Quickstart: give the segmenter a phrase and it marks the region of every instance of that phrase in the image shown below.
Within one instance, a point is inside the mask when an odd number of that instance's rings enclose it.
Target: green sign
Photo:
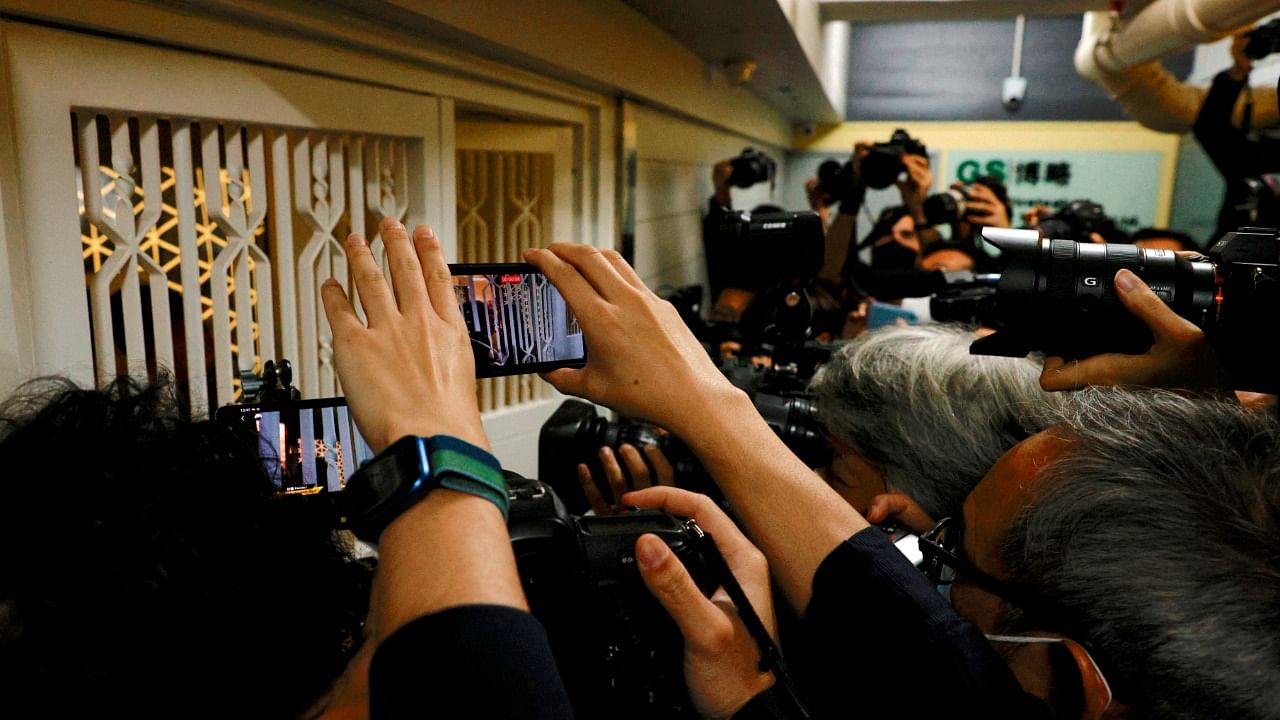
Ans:
[[[1128,231],[1155,224],[1158,188],[1160,183],[1162,156],[1160,152],[1084,151],[988,151],[952,150],[946,154],[951,181],[969,183],[982,176],[995,176],[1006,184],[1014,210],[1014,225],[1020,224],[1023,213],[1036,206],[1045,205],[1057,209],[1073,200],[1086,199],[1100,204],[1121,229]]]

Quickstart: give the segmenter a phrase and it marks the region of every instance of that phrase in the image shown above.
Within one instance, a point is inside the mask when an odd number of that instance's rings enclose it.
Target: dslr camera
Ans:
[[[644,585],[634,558],[635,541],[644,533],[653,533],[665,541],[706,596],[726,582],[716,546],[695,522],[658,511],[639,511],[605,517],[571,515],[549,485],[508,472],[509,530],[521,580],[532,614],[542,621],[577,716],[587,718],[695,717],[682,674],[683,641],[677,626]]]
[[[544,424],[539,435],[539,476],[545,479],[571,511],[581,513],[587,510],[589,503],[577,479],[576,467],[579,462],[588,465],[604,496],[610,493],[598,456],[599,447],[608,447],[617,452],[624,443],[638,448],[651,444],[658,446],[672,465],[678,486],[716,498],[721,494],[692,451],[679,439],[646,422],[628,418],[611,421],[599,415],[595,406],[583,401],[567,398]],[[749,362],[730,359],[721,361],[721,371],[738,387],[747,392],[764,420],[793,452],[811,467],[819,467],[831,461],[831,451],[813,396],[803,390],[803,380],[787,381],[785,372],[751,366]]]
[[[759,183],[772,181],[776,174],[776,162],[767,154],[749,147],[744,149],[739,156],[731,160],[732,171],[729,181],[732,186],[740,188],[747,188]]]
[[[888,188],[906,170],[901,158],[905,154],[927,155],[927,149],[924,144],[913,138],[904,129],[896,129],[888,142],[872,145],[869,154],[861,160],[861,182],[867,186],[876,189]],[[832,202],[855,196],[854,188],[857,182],[851,161],[840,163],[834,160],[827,160],[818,165],[817,176],[821,191]]]
[[[1148,328],[1119,302],[1112,284],[1117,271],[1125,267],[1135,273],[1176,313],[1202,328],[1237,389],[1273,393],[1280,389],[1280,374],[1274,369],[1279,343],[1273,328],[1280,313],[1280,233],[1276,229],[1246,227],[1224,235],[1205,255],[1191,258],[1167,250],[1139,248],[1133,245],[1080,243],[1070,239],[1043,237],[1036,231],[984,228],[983,237],[1002,251],[1003,266],[983,323],[998,331],[971,344],[973,354],[1020,357],[1034,351],[1074,360],[1108,352],[1139,354],[1149,349],[1153,340]]]
[[[1276,52],[1280,51],[1280,18],[1268,22],[1247,34],[1248,40],[1243,53],[1252,60],[1258,60]]]
[[[888,188],[906,169],[901,157],[907,154],[918,155],[927,157],[928,153],[926,146],[918,140],[912,137],[903,129],[896,129],[888,142],[873,144],[869,153],[861,162],[861,176],[867,186],[876,189]]]
[[[1044,237],[1066,239],[1082,243],[1091,243],[1091,233],[1096,233],[1108,242],[1128,242],[1128,238],[1105,212],[1102,206],[1089,200],[1073,200],[1050,216],[1042,218],[1037,226]]]

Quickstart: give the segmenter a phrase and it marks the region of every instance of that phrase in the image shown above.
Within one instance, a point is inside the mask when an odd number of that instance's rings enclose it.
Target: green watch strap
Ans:
[[[490,500],[500,509],[505,522],[509,513],[509,502],[506,484],[499,462],[493,455],[474,445],[458,438],[444,435],[436,435],[428,439],[427,443],[429,463],[432,475],[437,478],[441,487],[478,496]]]

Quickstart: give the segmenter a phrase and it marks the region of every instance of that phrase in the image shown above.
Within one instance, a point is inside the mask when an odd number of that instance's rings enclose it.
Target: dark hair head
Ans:
[[[334,536],[331,514],[308,498],[277,498],[251,439],[212,421],[193,422],[181,415],[168,380],[145,386],[121,378],[101,391],[83,390],[62,379],[29,385],[0,411],[0,600],[0,705],[37,707],[56,717],[86,706],[126,709],[130,717],[297,717],[325,693],[350,658],[367,605],[367,574]]]
[[[1183,250],[1198,251],[1200,248],[1190,235],[1175,230],[1159,228],[1148,227],[1137,230],[1129,237],[1130,241],[1135,244],[1141,240],[1156,239],[1170,239],[1176,241],[1181,245]]]
[[[1015,581],[1055,600],[1061,606],[1055,618],[1038,618],[1040,629],[1060,629],[1089,643],[1118,698],[1142,717],[1168,720],[1213,717],[1273,719],[1280,716],[1280,427],[1270,414],[1247,411],[1236,404],[1187,398],[1164,392],[1137,393],[1093,390],[1077,393],[1066,407],[1064,429],[1073,442],[1044,472],[1042,495],[1025,510],[1008,535],[1003,557]]]
[[[858,247],[864,248],[872,245],[881,238],[892,233],[893,226],[904,217],[910,215],[910,211],[903,205],[894,205],[883,209],[877,218],[869,233],[863,239]]]

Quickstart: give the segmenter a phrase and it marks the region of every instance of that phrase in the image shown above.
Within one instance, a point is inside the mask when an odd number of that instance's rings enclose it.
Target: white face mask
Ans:
[[[1113,695],[1108,682],[1094,659],[1084,646],[1071,639],[1058,637],[987,634],[987,639],[994,644],[1002,643],[1022,645],[1049,644],[1060,646],[1068,652],[1074,661],[1082,679],[1089,677],[1095,677],[1100,686],[1097,700],[1089,710],[1085,717],[1099,717],[1112,705]]]

